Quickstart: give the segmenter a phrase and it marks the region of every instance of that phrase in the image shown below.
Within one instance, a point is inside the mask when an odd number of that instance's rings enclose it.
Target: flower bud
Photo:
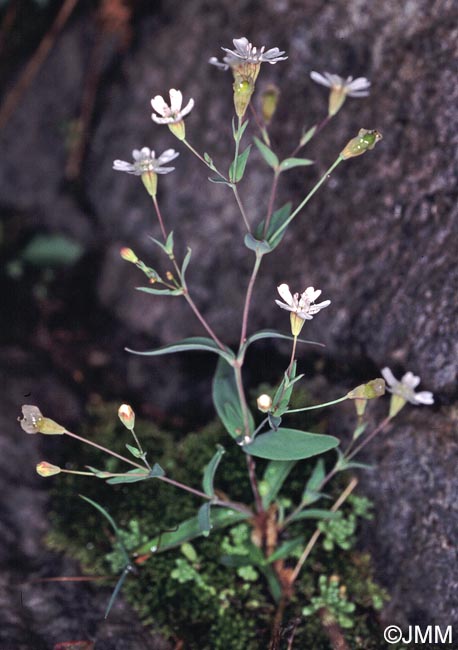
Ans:
[[[269,125],[275,113],[278,103],[280,92],[277,86],[270,84],[264,91],[261,96],[261,108],[263,120],[266,125]]]
[[[272,406],[272,398],[267,394],[261,394],[257,399],[257,407],[261,412],[265,413],[269,412]]]
[[[36,465],[36,470],[39,475],[43,477],[47,477],[55,475],[61,472],[61,468],[57,466],[51,464],[45,461],[43,461]]]
[[[236,113],[239,118],[243,118],[250,102],[254,89],[254,84],[246,79],[236,77],[233,85],[234,95],[234,105]]]
[[[382,139],[382,135],[376,130],[372,130],[360,129],[358,136],[350,140],[340,155],[344,160],[361,155],[367,151],[373,149],[377,143]]]
[[[141,177],[143,183],[146,189],[150,196],[155,197],[157,192],[157,174],[153,171],[147,171],[142,174]]]
[[[366,383],[358,386],[347,394],[348,399],[363,399],[365,400],[374,399],[384,395],[385,391],[385,381],[381,378],[377,378]]]
[[[135,425],[135,414],[133,410],[130,405],[122,404],[118,410],[118,415],[121,421],[128,430],[133,430]]]
[[[121,257],[125,260],[134,264],[138,262],[139,260],[138,258],[132,249],[128,248],[122,248],[120,252]]]

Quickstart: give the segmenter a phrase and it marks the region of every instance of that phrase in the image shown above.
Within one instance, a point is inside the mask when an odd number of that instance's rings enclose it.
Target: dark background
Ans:
[[[186,122],[190,142],[220,162],[227,160],[232,106],[231,78],[206,63],[234,38],[245,35],[255,44],[287,50],[288,61],[262,68],[257,88],[274,81],[283,91],[272,131],[273,148],[284,157],[294,148],[302,129],[325,117],[327,92],[309,79],[311,69],[371,78],[371,96],[364,100],[349,98],[341,112],[306,152],[317,164],[283,176],[279,200],[298,202],[360,128],[378,128],[385,137],[374,151],[342,165],[291,228],[280,248],[267,258],[259,279],[250,321],[252,330],[265,327],[285,328],[285,314],[274,306],[276,284],[319,287],[333,305],[307,325],[307,337],[325,342],[325,375],[349,389],[356,381],[373,377],[386,364],[400,374],[409,369],[422,377],[422,387],[436,393],[436,407],[404,410],[397,428],[371,448],[378,467],[364,482],[364,490],[375,500],[377,517],[364,541],[374,554],[379,578],[393,594],[385,616],[388,623],[458,624],[456,556],[457,523],[456,448],[457,311],[457,92],[456,7],[452,1],[383,2],[267,0],[263,1],[77,2],[67,17],[62,14],[69,2],[4,2],[0,32],[0,81],[4,96],[0,108],[1,313],[2,435],[2,510],[4,614],[3,640],[35,648],[63,638],[42,620],[63,620],[62,628],[78,634],[90,629],[91,592],[77,592],[82,611],[72,612],[64,595],[30,588],[23,608],[18,605],[17,585],[51,560],[39,542],[45,527],[46,487],[34,475],[34,463],[42,458],[41,441],[23,435],[15,423],[22,402],[38,403],[45,413],[77,429],[90,396],[131,402],[137,410],[158,423],[185,429],[184,421],[196,426],[213,416],[208,395],[213,362],[204,355],[168,357],[166,362],[127,355],[123,348],[146,349],[202,332],[183,301],[145,296],[133,290],[142,280],[137,271],[118,257],[121,246],[131,246],[146,262],[157,263],[157,255],[146,235],[159,236],[150,201],[139,180],[110,170],[114,158],[129,160],[131,149],[149,146],[159,153],[172,146],[180,152],[174,173],[159,179],[159,200],[168,225],[175,230],[178,250],[194,249],[188,276],[195,299],[217,332],[230,344],[237,341],[238,324],[249,265],[242,239],[242,224],[227,188],[208,185],[206,171],[165,128],[151,123],[149,98],[174,86],[197,103]],[[256,152],[240,190],[253,222],[261,218],[271,178]],[[286,349],[260,344],[249,360],[247,383],[277,378]],[[311,374],[314,360],[305,350],[301,362]],[[37,601],[48,608],[48,616],[40,616]],[[64,603],[56,616],[56,602]]]

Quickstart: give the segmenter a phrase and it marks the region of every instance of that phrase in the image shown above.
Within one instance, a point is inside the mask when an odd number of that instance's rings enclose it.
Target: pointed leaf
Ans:
[[[226,180],[222,177],[218,177],[220,176],[216,177],[208,177],[208,180],[213,183],[218,184],[224,184],[230,186],[228,187],[232,187],[232,183]]]
[[[238,155],[237,160],[232,163],[230,167],[229,173],[229,177],[233,183],[238,183],[243,177],[245,170],[249,154],[251,149],[251,144],[245,150],[245,151]],[[236,163],[234,166],[234,162]]]
[[[334,519],[339,516],[339,512],[334,512],[330,510],[320,509],[307,509],[302,511],[291,517],[290,522],[302,520],[307,519],[312,519],[329,520]]]
[[[245,350],[249,345],[259,340],[271,338],[278,339],[293,341],[293,336],[289,335],[273,330],[262,330],[247,338],[247,339],[244,345]],[[324,347],[326,346],[321,343],[309,340],[298,338],[296,342],[303,343]]]
[[[314,161],[308,159],[298,158],[289,158],[282,161],[279,167],[279,171],[282,172],[286,171],[295,167],[302,166],[306,166],[313,165]]]
[[[154,295],[168,295],[175,296],[182,295],[184,291],[181,287],[173,290],[167,289],[156,289],[149,287],[136,287],[137,290]]]
[[[322,483],[325,477],[325,468],[324,461],[321,457],[317,462],[309,479],[307,482],[304,493],[303,500],[305,496],[308,492],[316,493],[320,490]]]
[[[305,538],[303,535],[286,541],[282,544],[269,556],[267,560],[269,564],[278,560],[283,559],[289,556],[293,550],[304,543]]]
[[[279,160],[277,156],[269,147],[256,137],[254,137],[254,141],[256,146],[260,152],[266,163],[275,170],[276,170],[279,164]]]
[[[174,245],[173,236],[173,231],[170,231],[170,232],[166,240],[165,244],[156,239],[152,237],[149,237],[154,243],[164,251],[167,255],[171,255],[173,252]]]
[[[125,445],[129,452],[136,458],[141,458],[143,455],[141,451],[136,447],[129,444],[127,444]]]
[[[200,531],[204,536],[208,536],[212,527],[210,515],[211,507],[211,502],[206,502],[199,508],[198,515],[198,523]]]
[[[109,600],[104,616],[106,620],[116,599],[128,574],[130,570],[130,566],[127,566],[121,574]]]
[[[182,281],[184,286],[186,286],[185,279],[185,274],[187,270],[191,257],[192,253],[192,249],[189,247],[187,247],[187,252],[184,259],[181,270]]]
[[[162,552],[181,545],[182,543],[193,539],[201,535],[201,531],[199,527],[198,517],[194,516],[180,524],[178,530],[170,532],[165,532],[158,537],[157,535],[136,550],[136,555],[140,556],[153,551],[152,548],[158,547],[155,552]],[[212,519],[213,529],[225,528],[248,518],[247,514],[225,508],[215,507],[212,513]]]
[[[269,462],[265,470],[262,481],[267,486],[267,490],[263,491],[262,498],[263,507],[267,508],[270,504],[277,496],[282,486],[296,463],[294,460],[278,461],[273,460]]]
[[[155,463],[152,468],[149,474],[150,479],[151,478],[156,478],[160,477],[165,476],[165,472],[161,466],[157,463]]]
[[[212,339],[205,337],[191,337],[175,343],[166,345],[156,350],[148,351],[137,351],[127,348],[125,348],[127,352],[145,356],[157,356],[185,351],[196,351],[194,350],[212,352],[218,354],[228,361],[232,360],[234,356],[233,352],[227,347],[224,352]]]
[[[110,477],[111,473],[107,471],[98,470],[98,469],[91,466],[86,465],[85,467],[91,472],[98,478],[105,478]]]
[[[296,376],[297,363],[294,361],[289,375],[285,372],[284,376],[274,396],[273,400],[272,411],[274,415],[279,416],[283,415],[287,411],[292,392],[294,388],[294,384],[304,375]]]
[[[212,458],[205,468],[203,478],[203,489],[205,493],[209,496],[214,497],[214,492],[213,483],[215,474],[222,457],[225,452],[225,450],[221,445],[217,445],[217,450]]]
[[[236,384],[233,367],[222,358],[218,362],[213,381],[213,401],[217,412],[226,429],[233,438],[237,438],[244,433],[245,426],[243,412]],[[252,414],[248,411],[249,428],[252,433],[254,429],[254,422]]]
[[[282,240],[286,230],[282,230],[279,234],[275,235],[275,234],[285,223],[291,214],[292,204],[293,203],[289,202],[274,212],[272,215],[265,238],[269,244],[272,250],[273,250],[279,245]],[[263,236],[265,220],[263,220],[257,228],[255,233],[256,237],[260,238]]]
[[[297,460],[314,456],[325,452],[338,446],[340,441],[335,437],[327,435],[311,433],[293,429],[280,428],[276,431],[271,431],[257,436],[253,443],[243,446],[243,451],[248,454],[258,457],[274,460]]]
[[[80,498],[81,498],[87,502],[100,512],[110,524],[114,532],[121,551],[125,560],[126,565],[130,564],[130,559],[126,549],[124,545],[121,541],[120,532],[115,522],[109,513],[98,503],[89,498],[84,496],[80,494]]]
[[[313,137],[314,136],[317,129],[317,127],[315,124],[314,126],[307,130],[302,136],[300,141],[300,145],[303,146],[309,142]]]
[[[259,240],[254,237],[251,233],[247,233],[244,238],[244,243],[247,248],[253,251],[258,254],[265,254],[271,252],[271,248],[267,241],[263,240]]]
[[[146,468],[145,467],[145,470],[139,469],[135,469],[128,472],[123,476],[117,476],[107,479],[107,483],[112,485],[124,483],[132,483],[145,480],[151,477]]]
[[[241,140],[250,120],[245,120],[245,122],[239,127],[241,128],[236,128],[235,119],[233,119],[232,122],[232,130],[234,139],[236,142]]]

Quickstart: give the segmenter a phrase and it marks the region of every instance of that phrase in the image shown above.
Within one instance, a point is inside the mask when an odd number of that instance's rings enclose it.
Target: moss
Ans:
[[[241,524],[231,530],[217,531],[174,550],[155,554],[127,577],[122,593],[134,606],[145,623],[160,629],[166,637],[183,641],[189,650],[252,650],[267,646],[275,607],[264,580],[254,566],[235,567],[223,566],[220,561],[222,554],[240,555],[249,536],[248,524]],[[76,556],[87,570],[116,575],[122,570],[123,559],[110,528],[97,511],[76,496],[81,493],[99,502],[108,510],[122,530],[122,540],[129,552],[195,513],[199,504],[196,498],[158,481],[110,486],[97,479],[58,475],[56,479],[52,503],[52,529],[48,538],[49,543]],[[312,647],[316,650],[329,650],[329,642],[317,616],[302,617],[302,608],[320,596],[319,582],[328,581],[331,576],[338,576],[340,586],[345,585],[345,596],[355,607],[346,608],[352,624],[345,633],[349,646],[377,650],[383,646],[374,614],[386,598],[386,594],[374,583],[369,556],[341,550],[337,544],[328,545],[328,551],[320,541],[309,559],[309,571],[304,571],[297,585],[297,593],[285,612],[285,635],[282,642],[286,649],[288,636],[295,628],[294,647]],[[215,480],[216,488],[237,500],[250,500],[250,487],[247,479],[245,458],[236,445],[228,443],[226,435],[216,423],[179,440],[171,433],[162,431],[137,419],[136,431],[152,462],[158,462],[176,479],[200,488],[203,467],[214,454],[216,443],[225,444],[226,450]],[[91,406],[91,416],[88,429],[81,434],[125,454],[125,444],[130,442],[128,433],[119,422],[114,404]],[[299,498],[315,464],[314,460],[297,464],[291,475],[285,500],[294,502]],[[72,446],[77,468],[86,463],[107,470],[103,455],[90,447]],[[367,502],[355,498],[342,508],[342,517],[356,524],[356,516],[367,515]],[[316,521],[305,520],[293,525],[290,535],[304,534],[308,537],[315,531]],[[345,546],[351,549],[355,542],[354,529]],[[260,476],[266,463],[258,461],[257,471]],[[118,463],[109,461],[109,469],[115,469]],[[331,528],[331,537],[337,533]]]

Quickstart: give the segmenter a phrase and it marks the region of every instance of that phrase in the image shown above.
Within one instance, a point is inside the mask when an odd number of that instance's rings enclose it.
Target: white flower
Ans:
[[[310,74],[311,78],[317,83],[337,91],[343,91],[344,94],[351,97],[364,97],[369,95],[369,90],[371,83],[366,77],[359,77],[355,79],[351,76],[350,76],[345,79],[335,74],[331,74],[326,72],[323,74],[313,71]]]
[[[302,294],[296,293],[292,296],[288,284],[282,284],[277,287],[280,296],[286,302],[275,301],[278,306],[295,314],[303,320],[309,320],[322,309],[330,305],[331,301],[327,300],[314,305],[316,299],[321,295],[322,290],[316,290],[312,287],[308,287]]]
[[[188,114],[192,109],[194,105],[194,100],[191,98],[185,107],[182,109],[183,97],[181,91],[174,89],[170,89],[169,93],[170,99],[170,107],[166,102],[162,96],[158,95],[151,99],[151,104],[153,108],[161,117],[153,113],[151,117],[158,124],[175,124],[182,121],[184,116]]]
[[[282,55],[286,53],[276,47],[265,51],[265,45],[260,48],[253,47],[246,37],[242,37],[237,39],[233,39],[234,50],[224,47],[220,48],[227,53],[221,62],[215,57],[209,58],[209,63],[213,64],[222,69],[226,70],[230,67],[236,67],[242,64],[247,63],[257,64],[266,63],[274,64],[280,61],[288,59]]]
[[[114,160],[112,169],[140,176],[149,172],[153,172],[156,174],[165,174],[174,171],[175,167],[161,167],[174,159],[180,154],[172,149],[168,149],[157,158],[155,156],[155,152],[151,150],[147,147],[143,147],[141,150],[133,149],[132,156],[135,162],[131,163],[120,160]]]
[[[381,370],[382,375],[389,386],[387,388],[390,392],[415,405],[421,404],[430,405],[434,403],[433,393],[426,391],[415,393],[414,389],[420,384],[420,377],[416,376],[410,371],[403,375],[400,382],[395,378],[390,368],[386,367]]]

